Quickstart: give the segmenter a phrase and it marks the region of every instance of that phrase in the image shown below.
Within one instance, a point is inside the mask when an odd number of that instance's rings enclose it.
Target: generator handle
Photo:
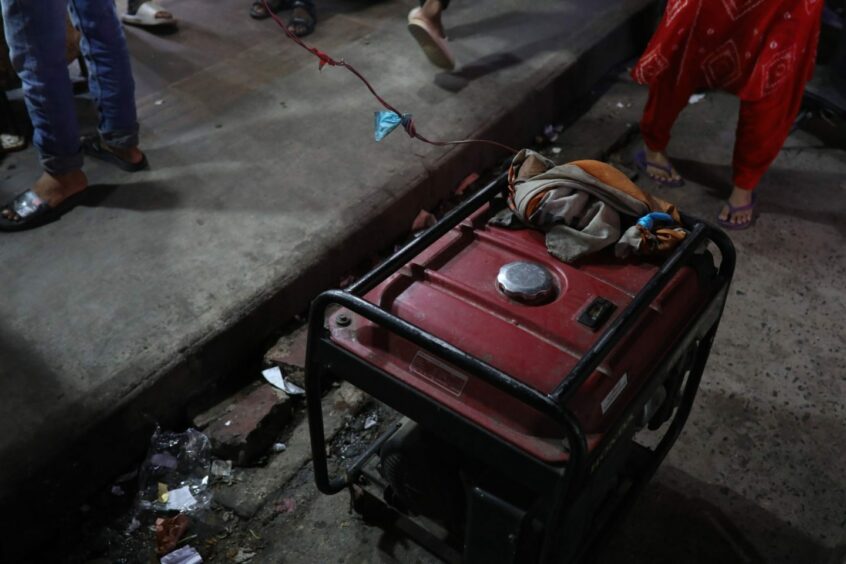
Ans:
[[[563,405],[574,391],[578,389],[609,353],[613,347],[617,345],[675,275],[701,245],[709,240],[717,245],[722,255],[719,273],[725,284],[729,283],[733,274],[735,259],[735,251],[730,239],[721,231],[710,226],[700,220],[694,220],[686,216],[685,222],[695,222],[691,231],[675,251],[663,263],[659,269],[647,282],[623,311],[611,324],[594,344],[579,360],[572,369],[548,396],[554,402]],[[722,284],[717,289],[722,289]]]
[[[340,290],[329,290],[319,295],[313,302],[310,310],[306,360],[306,396],[315,480],[319,490],[327,495],[336,493],[349,486],[349,476],[329,478],[323,423],[321,396],[321,372],[317,369],[315,356],[319,340],[323,337],[326,312],[329,305],[340,305],[426,350],[467,373],[503,391],[516,399],[548,416],[561,426],[567,438],[569,453],[568,469],[564,477],[563,496],[585,474],[587,443],[583,427],[568,409],[551,400],[548,396],[530,387],[470,354],[410,323],[349,292]]]

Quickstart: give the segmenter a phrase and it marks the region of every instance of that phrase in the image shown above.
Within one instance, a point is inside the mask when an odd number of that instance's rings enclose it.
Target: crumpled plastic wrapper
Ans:
[[[211,447],[209,439],[202,433],[193,428],[181,433],[167,432],[157,428],[151,439],[149,451],[139,473],[139,485],[140,507],[158,512],[189,512],[207,508],[212,497],[209,487],[209,480],[211,460]]]

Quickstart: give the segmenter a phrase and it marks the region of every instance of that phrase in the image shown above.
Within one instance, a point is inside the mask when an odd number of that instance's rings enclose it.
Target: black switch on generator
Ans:
[[[594,330],[596,330],[604,324],[605,322],[616,309],[616,305],[604,298],[598,297],[587,306],[578,319],[580,323]]]

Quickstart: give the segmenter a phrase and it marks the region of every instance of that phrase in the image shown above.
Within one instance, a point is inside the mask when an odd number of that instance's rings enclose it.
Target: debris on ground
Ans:
[[[231,478],[232,474],[232,460],[222,460],[216,459],[212,461],[211,468],[211,475],[212,477],[224,480]]]
[[[437,220],[433,214],[425,210],[420,210],[420,211],[413,221],[411,228],[411,232],[417,232],[428,228],[435,224]]]
[[[252,551],[240,547],[238,551],[233,558],[233,563],[240,564],[248,562],[254,558],[256,554]]]
[[[191,511],[208,507],[212,495],[208,488],[210,469],[210,456],[211,446],[207,436],[195,429],[189,429],[183,433],[164,432],[157,428],[151,439],[148,455],[140,470],[140,505],[142,509],[151,509],[155,511]]]
[[[702,101],[706,98],[706,94],[704,93],[697,93],[692,95],[691,95],[689,99],[689,104],[696,104]]]
[[[190,525],[190,520],[186,514],[180,514],[171,518],[157,518],[155,522],[156,544],[156,550],[157,554],[162,555],[169,553],[176,547]]]
[[[201,564],[203,560],[199,553],[192,546],[185,546],[166,555],[161,558],[161,564]]]
[[[480,174],[474,171],[464,178],[458,185],[454,191],[454,195],[459,196],[463,196],[466,191],[479,180]]]
[[[279,366],[275,366],[262,371],[262,374],[266,381],[275,387],[285,392],[289,395],[296,396],[305,394],[305,390],[287,379]]]
[[[275,504],[274,508],[277,513],[283,514],[290,513],[296,510],[297,504],[295,499],[288,497],[281,500]]]
[[[373,427],[377,425],[379,420],[377,415],[374,411],[374,413],[368,416],[367,417],[364,422],[363,427],[364,430],[368,430]]]
[[[281,442],[277,442],[272,445],[271,449],[274,453],[278,453],[283,452],[287,449],[287,445],[286,444]]]

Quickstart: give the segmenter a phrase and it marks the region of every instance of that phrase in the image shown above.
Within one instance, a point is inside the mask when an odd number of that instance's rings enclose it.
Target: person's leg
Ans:
[[[798,81],[791,91],[785,90],[773,94],[761,100],[741,102],[736,134],[733,162],[733,192],[718,216],[721,220],[737,225],[747,224],[752,220],[753,210],[752,206],[753,192],[770,165],[777,156],[790,132],[801,105],[804,88],[804,82]],[[742,209],[733,213],[729,206]]]
[[[135,86],[126,42],[113,0],[68,0],[72,21],[82,33],[81,47],[89,70],[89,91],[96,102],[100,117],[99,130],[103,148],[112,152],[121,159],[131,163],[140,163],[144,157],[138,146],[138,127],[135,100]]]
[[[45,172],[31,189],[37,199],[54,207],[70,196],[84,189],[88,184],[81,170],[83,160],[74,106],[72,86],[65,58],[66,18],[66,0],[41,0],[34,2],[23,0],[2,0],[4,26],[12,63],[21,78],[25,102],[33,125],[33,142],[37,149]],[[21,216],[11,207],[7,206],[0,211],[7,219],[18,220]]]
[[[426,56],[434,65],[447,70],[452,70],[455,66],[455,59],[450,50],[442,21],[442,14],[449,4],[449,0],[421,0],[420,6],[411,10],[408,16],[408,28],[412,36],[418,43]]]
[[[688,92],[683,92],[670,80],[657,80],[650,85],[648,98],[640,124],[640,129],[644,142],[644,150],[646,157],[646,171],[649,176],[658,181],[680,181],[681,177],[673,167],[665,153],[667,147],[669,143],[671,130],[680,112],[686,107],[689,97]]]
[[[430,22],[438,31],[441,37],[446,37],[445,29],[444,29],[442,21],[442,12],[448,8],[449,4],[449,0],[420,0],[420,16]]]

